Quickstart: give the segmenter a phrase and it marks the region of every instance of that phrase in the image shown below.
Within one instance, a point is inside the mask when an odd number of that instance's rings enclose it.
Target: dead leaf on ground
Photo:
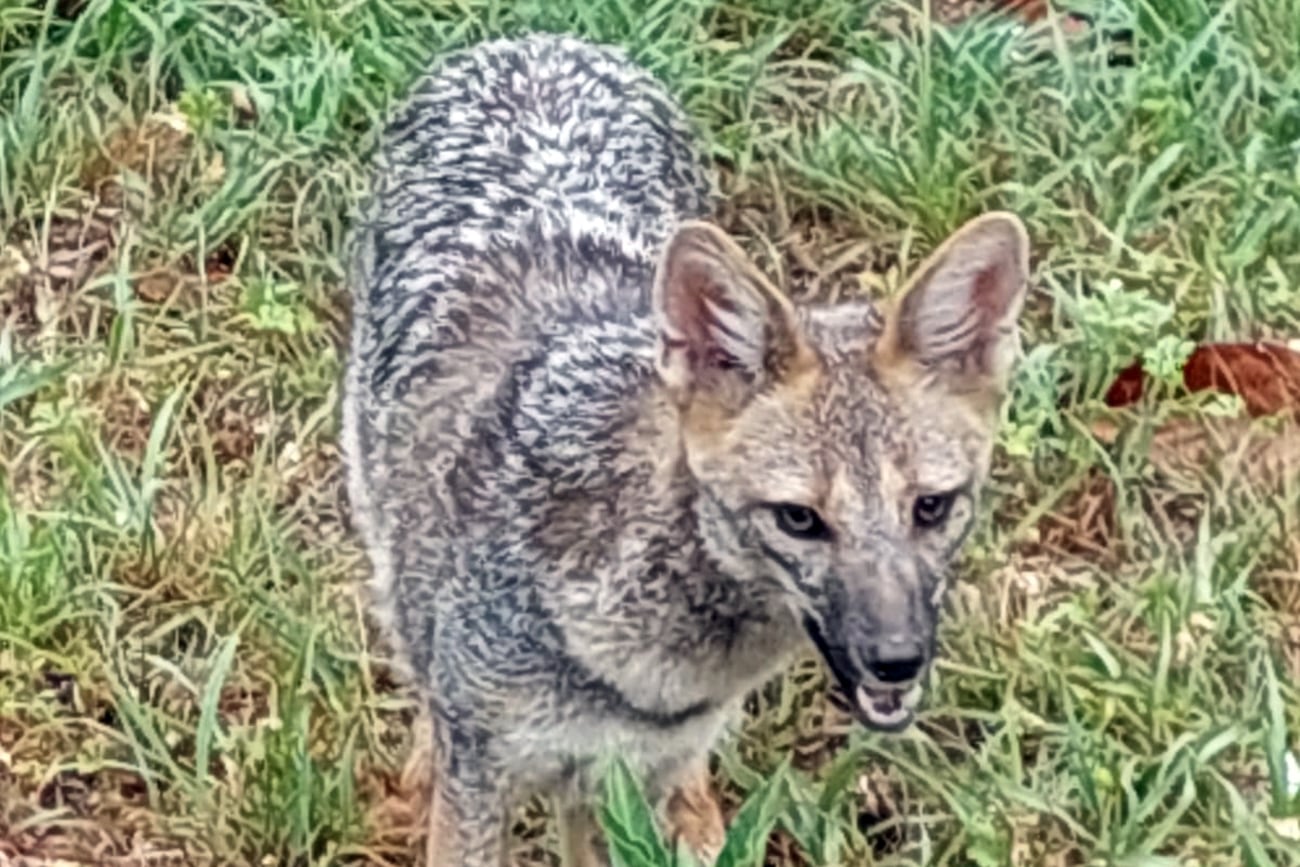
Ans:
[[[155,304],[163,302],[169,298],[181,283],[181,276],[171,269],[163,267],[150,270],[137,276],[133,282],[133,288],[137,297],[144,301]]]
[[[235,263],[235,258],[228,250],[222,250],[208,257],[203,266],[204,276],[209,284],[214,285],[224,283],[232,276]]]
[[[1003,22],[1025,28],[1033,42],[1045,43],[1052,38],[1050,27],[1057,26],[1067,39],[1075,40],[1088,36],[1094,29],[1093,17],[1080,8],[1071,8],[1071,4],[1062,5],[1043,0],[929,0],[930,21],[942,27],[950,28],[981,19],[990,22]],[[920,0],[914,0],[911,11],[901,6],[886,7],[883,23],[887,32],[896,36],[913,33],[923,19]],[[1120,31],[1111,38],[1124,42],[1131,41],[1131,31]]]
[[[1190,392],[1212,391],[1240,397],[1252,417],[1294,412],[1300,418],[1300,353],[1289,345],[1278,342],[1207,343],[1197,346],[1183,366],[1183,383]],[[1143,396],[1148,378],[1139,361],[1122,370],[1105,395],[1107,406],[1122,407],[1136,403]]]
[[[1009,20],[1024,24],[1036,24],[1054,15],[1060,15],[1062,26],[1070,33],[1081,33],[1087,31],[1087,18],[1077,11],[1056,11],[1048,0],[931,0],[930,6],[932,20],[945,25],[955,25],[982,16],[1002,16]]]

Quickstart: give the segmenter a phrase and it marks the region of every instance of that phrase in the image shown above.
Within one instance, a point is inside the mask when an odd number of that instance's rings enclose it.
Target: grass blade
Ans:
[[[203,690],[200,707],[200,714],[195,736],[195,755],[196,781],[199,786],[204,784],[208,775],[209,757],[216,730],[218,707],[222,689],[230,672],[239,643],[239,634],[235,633],[223,639],[214,660]]]

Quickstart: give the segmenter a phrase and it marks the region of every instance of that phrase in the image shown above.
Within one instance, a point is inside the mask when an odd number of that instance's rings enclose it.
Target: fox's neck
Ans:
[[[575,341],[574,351],[551,357],[573,373],[546,378],[548,382],[581,383],[584,391],[581,412],[559,410],[573,404],[574,392],[541,391],[526,400],[550,415],[549,436],[539,441],[534,465],[547,467],[545,507],[531,537],[545,540],[556,557],[547,592],[555,595],[549,607],[565,635],[566,650],[592,672],[625,683],[634,671],[640,684],[628,698],[640,707],[669,711],[702,703],[710,708],[732,700],[782,663],[801,637],[793,617],[777,600],[753,563],[724,561],[709,543],[708,496],[690,470],[684,452],[680,410],[653,370],[653,350],[643,331],[629,329],[636,337],[617,349],[609,339]],[[619,375],[592,375],[616,369]]]
[[[688,464],[683,423],[685,412],[678,408],[674,396],[656,379],[647,385],[639,419],[641,451],[640,458],[646,468],[646,485],[629,493],[628,514],[639,513],[660,544],[647,562],[636,562],[637,567],[662,570],[679,589],[681,601],[693,611],[716,603],[713,614],[741,629],[748,625],[793,622],[775,582],[763,577],[764,558],[744,552],[729,553],[733,546],[710,543],[710,534],[718,534],[727,518],[708,490],[702,486]]]

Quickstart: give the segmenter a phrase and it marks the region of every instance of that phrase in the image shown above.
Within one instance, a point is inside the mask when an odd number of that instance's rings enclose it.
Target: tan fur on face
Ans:
[[[834,406],[861,404],[880,417],[880,496],[889,503],[902,499],[905,489],[927,492],[981,477],[1016,345],[1015,330],[1028,271],[1028,243],[1023,226],[1012,214],[990,213],[969,221],[926,259],[884,317],[882,330],[873,333],[870,313],[854,304],[819,310],[809,316],[797,310],[745,260],[737,245],[717,230],[690,223],[683,230],[685,248],[669,247],[658,291],[664,303],[699,296],[741,299],[732,306],[751,311],[766,309],[769,321],[729,319],[723,342],[745,347],[749,366],[774,357],[779,363],[743,374],[749,393],[737,392],[738,377],[715,395],[699,384],[726,371],[681,368],[687,359],[708,359],[707,345],[691,355],[674,343],[672,377],[695,386],[683,410],[683,434],[689,461],[707,476],[729,455],[749,469],[735,472],[740,481],[748,472],[762,478],[765,491],[749,495],[813,506],[824,500],[831,467],[812,468],[799,452],[845,452],[840,459],[852,462],[851,451],[826,442]],[[921,439],[943,430],[956,446],[910,450],[922,456],[914,467],[912,454],[888,455],[890,440],[911,440],[910,423]],[[668,330],[677,335],[690,331],[708,345],[709,326],[681,313],[668,312]],[[946,468],[933,461],[939,451],[956,464]],[[763,350],[762,339],[776,344]],[[868,417],[856,423],[870,428]]]
[[[732,515],[745,515],[748,527],[787,563],[798,563],[805,582],[816,587],[825,575],[848,581],[888,548],[920,559],[936,575],[970,529],[980,484],[986,479],[998,415],[1016,348],[1015,326],[1027,281],[1027,242],[1020,221],[1008,214],[989,214],[964,225],[918,268],[916,275],[881,318],[863,304],[791,309],[783,301],[768,308],[780,324],[749,323],[749,341],[764,335],[785,345],[777,356],[810,360],[747,373],[740,403],[712,399],[707,390],[696,390],[683,409],[682,440],[691,472]],[[836,534],[833,545],[795,541],[777,529],[770,506],[792,504],[813,509]],[[916,498],[933,495],[952,496],[949,517],[942,526],[921,533],[913,529]],[[735,548],[743,537],[736,535],[718,549],[719,562],[766,568],[764,560]],[[724,271],[744,275],[749,291],[776,292],[748,266],[731,264]],[[720,256],[740,255],[736,247],[720,243]],[[728,534],[740,534],[734,518]],[[714,286],[710,292],[742,291]]]
[[[707,474],[705,466],[717,461],[733,464],[739,459],[739,471],[748,459],[771,468],[761,479],[766,494],[777,501],[805,503],[811,505],[821,502],[826,496],[827,481],[796,461],[769,461],[773,449],[780,451],[780,446],[774,443],[770,445],[754,433],[761,430],[778,437],[783,432],[791,437],[783,442],[790,443],[799,435],[810,407],[824,389],[825,374],[822,364],[810,353],[814,362],[791,372],[788,378],[770,391],[758,397],[738,415],[734,411],[706,401],[698,401],[683,410],[682,436],[692,468]]]
[[[910,498],[915,496],[918,486],[915,473],[909,474],[902,471],[898,463],[892,460],[886,460],[881,463],[879,489],[882,502],[890,504],[897,504],[900,511],[903,504]]]

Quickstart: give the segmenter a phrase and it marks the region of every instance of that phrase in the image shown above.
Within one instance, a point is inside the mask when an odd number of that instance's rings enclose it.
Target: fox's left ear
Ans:
[[[885,331],[877,345],[877,364],[888,369],[901,367],[957,393],[977,392],[999,394],[1005,389],[1018,349],[1017,322],[1027,290],[1029,237],[1020,219],[1011,213],[992,212],[971,220],[955,232],[920,268],[887,316]]]

